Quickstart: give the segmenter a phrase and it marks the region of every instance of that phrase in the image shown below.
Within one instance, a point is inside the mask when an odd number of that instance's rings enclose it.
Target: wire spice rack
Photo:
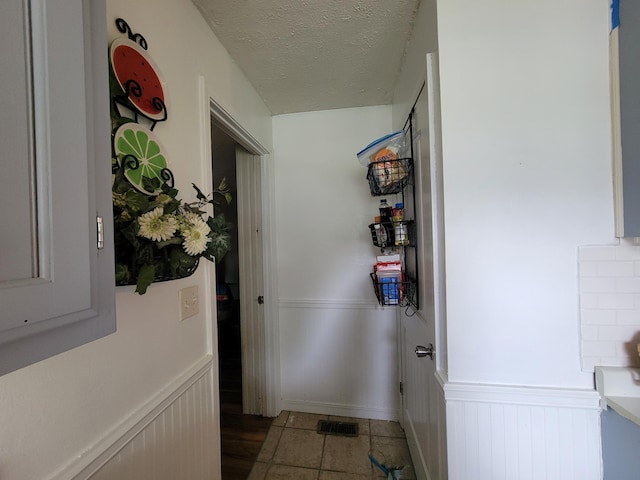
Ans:
[[[401,193],[408,184],[412,177],[413,163],[412,158],[399,158],[401,159],[371,162],[368,166],[366,177],[369,183],[371,194],[374,196],[388,195]]]
[[[414,220],[402,220],[404,221],[396,222],[372,223],[369,227],[373,245],[380,248],[393,247],[398,247],[414,245],[415,233],[414,225]]]
[[[413,110],[409,115],[403,129],[410,147],[410,155],[406,157],[369,162],[366,176],[372,196],[397,195],[398,203],[402,202],[404,217],[400,222],[387,221],[369,224],[370,233],[373,245],[382,249],[383,253],[387,251],[400,252],[401,270],[397,276],[381,274],[375,270],[370,274],[376,296],[380,305],[409,306],[417,311],[419,307],[419,291],[417,287],[419,278],[418,265],[418,236],[416,218],[417,211],[414,175],[413,122]]]
[[[409,280],[397,281],[395,277],[387,278],[378,278],[375,272],[370,274],[376,296],[380,305],[385,306],[406,306],[414,303],[416,289],[416,282]]]

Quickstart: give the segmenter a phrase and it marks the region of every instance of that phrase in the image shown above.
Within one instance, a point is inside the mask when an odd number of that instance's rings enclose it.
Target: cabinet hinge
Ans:
[[[103,217],[99,216],[96,217],[97,225],[97,246],[98,250],[100,250],[104,248],[104,230]]]
[[[399,391],[402,396],[403,394],[403,382],[400,382],[399,385]]]

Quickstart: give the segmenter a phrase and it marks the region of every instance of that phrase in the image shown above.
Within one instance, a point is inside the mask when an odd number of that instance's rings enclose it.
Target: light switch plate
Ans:
[[[198,286],[192,286],[181,289],[179,292],[180,320],[182,321],[199,313],[199,303]]]

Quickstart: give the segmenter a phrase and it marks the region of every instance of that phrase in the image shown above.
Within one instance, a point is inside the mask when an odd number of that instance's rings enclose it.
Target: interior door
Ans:
[[[240,323],[242,344],[243,412],[247,414],[264,415],[265,375],[265,347],[263,255],[262,212],[262,196],[260,156],[251,154],[239,145],[236,149],[237,192],[238,206],[238,234],[240,297]]]
[[[442,234],[439,228],[438,148],[434,148],[439,132],[434,129],[433,123],[439,121],[434,116],[434,102],[433,75],[427,75],[427,81],[416,102],[412,116],[413,147],[416,197],[415,213],[418,251],[420,300],[420,309],[414,313],[411,309],[400,313],[400,344],[402,375],[402,385],[403,423],[417,476],[421,479],[446,479],[446,447],[444,399],[441,385],[436,374],[437,363],[443,341],[439,341],[437,328],[438,322],[444,322],[442,306],[443,298],[440,287],[443,283],[438,240]],[[432,74],[433,59],[429,56],[427,71]]]

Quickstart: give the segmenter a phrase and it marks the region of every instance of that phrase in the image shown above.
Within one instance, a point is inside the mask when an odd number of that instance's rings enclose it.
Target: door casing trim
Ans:
[[[250,362],[254,371],[261,371],[263,376],[256,384],[263,386],[262,391],[253,390],[254,382],[243,383],[243,389],[248,388],[248,393],[252,399],[252,404],[248,406],[252,411],[259,411],[263,416],[274,417],[280,413],[280,388],[279,341],[278,321],[275,233],[273,226],[275,198],[274,173],[269,150],[264,146],[219,103],[208,94],[205,77],[201,75],[199,79],[199,88],[202,107],[203,149],[206,157],[203,162],[204,178],[211,177],[211,150],[210,145],[211,119],[215,120],[218,126],[251,154],[260,156],[260,172],[262,188],[261,205],[254,206],[262,209],[263,251],[264,315],[263,334],[260,342],[262,349],[243,352],[243,362]],[[214,313],[208,316],[208,347],[210,352],[217,357],[217,319]],[[207,269],[207,282],[209,286],[215,286],[215,268]],[[215,314],[215,303],[211,301],[211,309]]]

